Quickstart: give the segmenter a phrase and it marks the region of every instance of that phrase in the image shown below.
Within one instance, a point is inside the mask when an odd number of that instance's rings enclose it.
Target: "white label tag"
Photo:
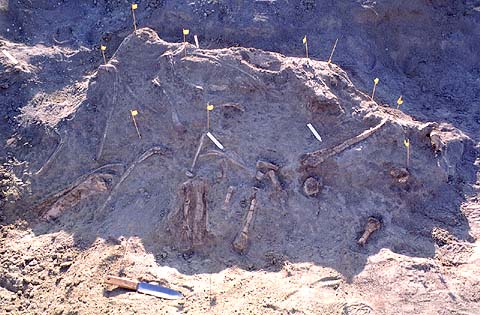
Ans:
[[[221,150],[223,151],[224,149],[223,145],[209,132],[207,132],[207,135],[212,142]]]
[[[307,123],[307,126],[317,139],[318,141],[322,142],[322,139],[319,134],[313,126],[313,125],[309,123],[308,125]]]
[[[199,43],[197,35],[194,35],[195,45],[196,43],[196,48],[199,48]]]

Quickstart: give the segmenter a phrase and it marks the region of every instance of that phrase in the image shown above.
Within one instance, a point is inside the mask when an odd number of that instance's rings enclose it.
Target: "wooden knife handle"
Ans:
[[[105,283],[118,286],[119,287],[134,290],[136,290],[138,285],[138,281],[135,281],[130,279],[124,278],[108,275],[105,279]]]

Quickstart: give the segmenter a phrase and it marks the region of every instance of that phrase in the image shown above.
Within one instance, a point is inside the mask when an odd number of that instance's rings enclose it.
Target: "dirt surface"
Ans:
[[[1,49],[10,52],[19,63],[14,63],[0,51],[0,91],[3,102],[0,135],[2,142],[0,237],[0,313],[15,314],[479,314],[480,254],[477,240],[480,233],[480,205],[478,201],[479,63],[478,53],[479,5],[472,1],[381,2],[357,1],[257,1],[246,3],[234,1],[158,1],[140,2],[137,12],[139,29],[134,34],[128,1],[89,2],[5,1],[0,2]],[[106,274],[158,283],[181,292],[186,298],[170,302],[103,284]],[[337,36],[340,40],[332,64],[324,63]],[[303,58],[302,38],[307,33],[311,59]],[[190,28],[189,44],[181,44],[182,28]],[[380,78],[373,101],[370,96],[374,77]],[[323,139],[319,142],[307,127],[310,122]],[[208,130],[225,148],[220,150],[207,135]],[[200,36],[200,49],[191,44],[194,33]],[[207,129],[207,104],[214,105]],[[107,45],[105,66],[99,44]],[[405,101],[398,110],[395,102],[400,94]]]

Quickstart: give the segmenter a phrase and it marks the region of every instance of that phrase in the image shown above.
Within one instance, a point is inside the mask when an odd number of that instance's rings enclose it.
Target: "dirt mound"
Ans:
[[[355,84],[360,88],[369,89],[375,76],[381,78],[381,86],[377,93],[381,102],[393,104],[400,94],[406,99],[404,111],[422,119],[449,122],[475,138],[479,131],[479,112],[470,110],[479,103],[478,63],[479,2],[475,0],[457,1],[434,0],[430,1],[352,1],[348,0],[328,1],[240,1],[233,0],[203,1],[184,3],[173,1],[139,1],[139,8],[136,13],[139,26],[153,28],[165,39],[172,42],[181,41],[181,28],[187,28],[199,36],[201,47],[215,48],[234,46],[253,47],[282,53],[291,56],[302,56],[304,52],[301,40],[304,35],[308,35],[311,58],[321,60],[327,60],[335,40],[339,39],[334,61],[347,71]],[[0,23],[4,37],[37,48],[43,44],[54,46],[75,64],[78,56],[71,58],[74,50],[97,49],[101,42],[108,45],[107,55],[111,56],[122,41],[132,31],[132,19],[128,1],[96,1],[92,2],[62,1],[54,3],[43,0],[21,0],[0,12]],[[60,67],[52,76],[68,75],[71,70]],[[88,62],[68,68],[90,68]],[[97,53],[96,62],[101,63],[101,55]],[[19,89],[18,94],[26,93]]]
[[[303,303],[309,293],[300,288],[286,296],[274,295],[271,302],[257,301],[251,310],[268,309],[272,313],[287,312],[292,304],[310,314],[321,308],[327,312],[371,312],[375,300],[361,301],[336,295],[335,289],[350,282],[366,268],[368,258],[389,248],[391,255],[403,255],[412,260],[435,257],[435,240],[431,231],[444,230],[459,244],[470,241],[469,224],[460,210],[465,186],[475,181],[475,145],[469,137],[451,125],[417,121],[398,110],[380,105],[355,87],[345,72],[337,65],[248,48],[208,50],[162,41],[152,29],[144,28],[126,38],[106,65],[102,65],[90,80],[86,97],[70,118],[57,126],[60,139],[55,146],[39,144],[28,150],[13,142],[10,148],[21,161],[28,161],[32,172],[31,194],[20,200],[10,212],[27,211],[32,233],[56,246],[55,235],[76,246],[66,258],[54,257],[51,268],[58,274],[56,286],[69,297],[87,295],[87,306],[112,296],[101,292],[100,278],[106,273],[125,273],[132,277],[164,278],[191,298],[184,306],[187,311],[203,312],[205,305],[194,284],[199,274],[214,273],[226,279],[233,265],[239,274],[252,270],[264,275],[274,271],[302,283],[301,268],[313,268],[321,277],[310,284],[316,293],[328,297],[322,304]],[[1,278],[13,291],[42,296],[42,284],[23,284],[20,270],[14,276]],[[379,222],[362,248],[357,244],[369,221]],[[312,124],[323,140],[318,141],[306,126]],[[214,105],[207,130],[207,104]],[[221,149],[206,135],[208,131],[222,144]],[[167,313],[173,304],[153,308]],[[8,236],[10,240],[27,238],[28,234]],[[468,260],[472,251],[462,251],[462,261]],[[92,267],[90,273],[81,268],[82,263]],[[127,311],[129,306],[121,305],[117,309]],[[105,310],[101,301],[97,311]],[[46,134],[39,139],[51,139]]]

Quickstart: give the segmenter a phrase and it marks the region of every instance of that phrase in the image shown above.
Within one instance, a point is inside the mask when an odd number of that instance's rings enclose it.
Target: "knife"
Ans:
[[[145,282],[141,282],[125,278],[118,277],[108,275],[105,280],[105,283],[118,286],[119,287],[136,291],[142,293],[155,296],[166,299],[178,299],[183,298],[183,295],[179,292],[159,285],[151,284]]]

